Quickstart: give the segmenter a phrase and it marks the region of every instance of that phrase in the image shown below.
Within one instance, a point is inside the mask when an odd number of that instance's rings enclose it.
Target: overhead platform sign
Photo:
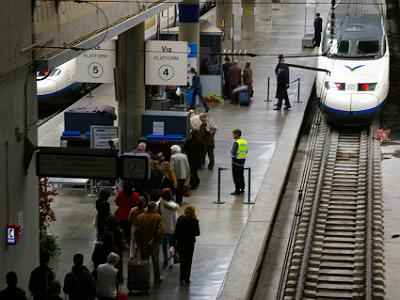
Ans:
[[[187,85],[187,70],[188,44],[184,41],[147,41],[145,48],[145,85]]]
[[[76,70],[77,82],[100,83],[114,83],[114,69],[116,64],[116,60],[115,41],[111,40],[103,43],[77,57]]]

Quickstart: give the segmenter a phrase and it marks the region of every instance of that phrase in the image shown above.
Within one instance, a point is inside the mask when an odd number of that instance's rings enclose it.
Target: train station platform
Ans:
[[[184,202],[192,204],[196,207],[200,225],[201,236],[196,241],[190,286],[181,286],[179,280],[179,266],[175,265],[172,270],[163,270],[162,275],[164,280],[161,285],[153,287],[149,295],[137,295],[129,297],[138,298],[163,299],[167,298],[184,299],[216,299],[218,295],[222,299],[245,299],[249,294],[249,287],[254,279],[253,274],[258,265],[264,241],[288,171],[315,77],[315,72],[291,69],[291,81],[301,77],[300,103],[297,103],[297,84],[293,84],[289,91],[292,107],[291,111],[273,111],[273,102],[265,102],[267,95],[267,77],[275,78],[274,70],[279,52],[287,55],[303,53],[304,57],[285,59],[289,63],[315,66],[317,58],[308,56],[314,53],[313,49],[303,50],[300,43],[304,32],[304,3],[298,0],[299,4],[274,4],[271,21],[257,7],[267,4],[256,4],[254,28],[241,28],[241,6],[234,3],[235,17],[235,49],[245,49],[260,55],[251,59],[255,93],[250,107],[241,107],[228,103],[212,106],[209,114],[218,124],[215,153],[216,165],[213,171],[205,169],[199,171],[201,182],[199,187],[190,198],[185,198]],[[61,253],[55,264],[58,279],[62,282],[65,274],[72,268],[72,256],[78,252],[84,253],[86,265],[91,268],[90,258],[94,247],[95,237],[95,229],[93,222],[96,213],[94,205],[95,199],[86,197],[83,191],[61,189],[56,199],[54,208],[57,221],[51,224],[50,231],[58,236]],[[249,151],[246,166],[252,169],[251,188],[251,200],[256,201],[255,205],[244,204],[245,196],[230,196],[234,188],[230,171],[223,172],[221,198],[226,203],[219,205],[213,203],[217,197],[217,167],[230,167],[230,148],[233,141],[231,131],[239,127],[249,144]],[[63,130],[63,116],[60,114],[42,125],[39,129],[39,146],[58,146],[60,136]],[[93,92],[93,98],[85,98],[81,100],[116,106],[113,85],[103,85]],[[244,30],[254,30],[254,39],[241,39]],[[274,99],[275,89],[274,83],[271,88],[270,99]],[[242,68],[247,58],[237,58]],[[312,15],[309,21],[312,27]],[[291,19],[290,25],[285,21]]]

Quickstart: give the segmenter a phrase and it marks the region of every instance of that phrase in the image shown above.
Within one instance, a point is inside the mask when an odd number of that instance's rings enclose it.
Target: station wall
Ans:
[[[36,87],[35,76],[31,74],[32,51],[22,52],[21,49],[32,44],[32,28],[31,1],[21,0],[0,0],[0,39],[3,43],[0,47],[0,289],[5,288],[5,274],[12,270],[17,273],[20,287],[26,291],[31,270],[38,264],[39,257],[38,234],[38,186],[34,161],[31,164],[26,175],[23,166],[24,148],[23,130],[26,129],[26,135],[35,145],[37,140],[37,129],[35,123],[37,119]],[[23,227],[19,244],[15,246],[6,246],[6,227],[7,223],[20,223]],[[22,135],[15,134],[21,132]]]

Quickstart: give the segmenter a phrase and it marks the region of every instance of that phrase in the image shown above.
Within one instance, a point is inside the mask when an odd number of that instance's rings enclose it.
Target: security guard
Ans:
[[[244,170],[245,162],[248,150],[247,141],[241,138],[241,130],[235,129],[233,132],[233,137],[235,140],[232,146],[231,152],[232,158],[232,171],[233,179],[235,187],[235,191],[230,194],[232,195],[239,195],[244,193],[245,184],[244,179]]]

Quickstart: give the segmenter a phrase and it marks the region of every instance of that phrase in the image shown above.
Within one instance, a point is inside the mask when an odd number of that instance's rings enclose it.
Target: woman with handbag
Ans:
[[[180,263],[180,280],[182,284],[190,284],[190,279],[191,269],[194,247],[196,240],[196,236],[200,236],[199,222],[196,216],[195,209],[192,205],[187,205],[184,210],[184,214],[178,218],[174,234],[175,243],[175,247],[179,255]]]

